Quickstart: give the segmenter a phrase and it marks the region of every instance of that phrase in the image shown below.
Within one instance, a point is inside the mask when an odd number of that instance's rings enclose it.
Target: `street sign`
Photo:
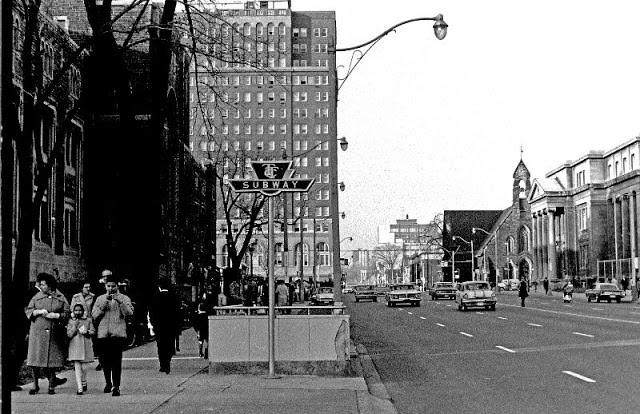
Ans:
[[[252,166],[254,179],[232,179],[228,180],[229,184],[235,192],[243,193],[258,192],[266,196],[274,196],[284,192],[308,192],[316,179],[291,178],[295,171],[290,169],[292,161],[268,161],[266,162],[251,162]]]

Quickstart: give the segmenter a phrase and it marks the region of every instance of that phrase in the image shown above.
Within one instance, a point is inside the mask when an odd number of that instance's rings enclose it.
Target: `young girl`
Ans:
[[[69,345],[68,360],[74,362],[75,374],[77,386],[77,395],[82,395],[84,391],[87,391],[87,375],[88,363],[93,362],[94,357],[91,339],[90,337],[95,334],[95,330],[91,318],[85,316],[85,306],[81,303],[76,303],[72,310],[72,319],[69,320],[67,327],[67,334],[70,339]]]

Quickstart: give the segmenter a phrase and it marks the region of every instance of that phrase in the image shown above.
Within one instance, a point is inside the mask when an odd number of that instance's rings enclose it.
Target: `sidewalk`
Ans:
[[[397,413],[389,400],[376,397],[369,393],[367,383],[364,378],[378,378],[372,363],[359,364],[360,358],[366,360],[367,356],[358,357],[359,376],[353,377],[283,376],[279,379],[266,379],[261,376],[245,375],[211,375],[207,373],[207,361],[198,356],[197,340],[193,329],[187,329],[181,337],[181,351],[174,357],[170,375],[159,373],[155,341],[124,352],[121,397],[116,397],[103,393],[104,381],[103,373],[95,370],[95,363],[90,366],[88,377],[88,392],[80,396],[76,395],[75,377],[73,370],[64,371],[57,376],[68,379],[67,383],[56,388],[56,395],[47,395],[47,380],[41,380],[39,395],[29,395],[28,391],[33,384],[26,384],[22,391],[12,392],[12,412],[18,414],[24,413],[105,414],[109,413],[130,414],[208,413],[222,412],[226,414],[243,413],[366,413]],[[381,383],[369,384],[376,396]]]

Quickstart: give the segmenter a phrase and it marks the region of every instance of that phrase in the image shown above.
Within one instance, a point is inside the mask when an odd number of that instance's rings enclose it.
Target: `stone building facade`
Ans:
[[[546,174],[544,178],[535,180],[529,198],[533,222],[533,231],[534,260],[538,267],[537,278],[547,277],[553,281],[560,281],[569,277],[584,285],[589,285],[597,280],[614,280],[621,285],[635,289],[637,279],[640,230],[638,223],[638,193],[640,189],[640,136],[606,151],[593,151],[574,161],[570,161]]]
[[[513,174],[512,197],[512,204],[502,212],[500,216],[490,228],[475,227],[475,235],[483,235],[483,241],[474,249],[479,274],[487,275],[482,278],[492,282],[523,277],[531,282],[536,280],[535,272],[536,268],[533,259],[531,213],[527,197],[531,189],[531,181],[530,172],[521,159]]]

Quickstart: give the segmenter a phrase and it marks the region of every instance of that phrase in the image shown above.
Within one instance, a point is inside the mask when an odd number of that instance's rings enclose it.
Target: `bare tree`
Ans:
[[[378,246],[372,250],[372,258],[376,263],[380,263],[385,271],[389,272],[390,279],[393,279],[394,271],[400,263],[403,255],[402,247],[394,244],[384,244],[386,245]]]

